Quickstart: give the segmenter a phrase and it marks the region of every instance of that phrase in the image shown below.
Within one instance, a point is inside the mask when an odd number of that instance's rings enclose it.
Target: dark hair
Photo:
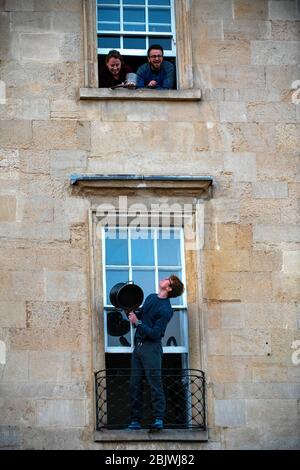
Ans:
[[[164,52],[163,47],[161,45],[157,44],[153,44],[148,48],[147,55],[149,58],[150,56],[150,51],[154,49],[159,50],[161,50],[163,56]]]
[[[107,55],[105,59],[105,63],[107,64],[111,57],[112,58],[119,59],[123,65],[124,61],[124,60],[122,56],[119,51],[115,50],[110,50]]]
[[[184,291],[184,285],[180,279],[175,275],[170,275],[172,276],[169,276],[170,285],[172,289],[169,293],[168,297],[170,298],[174,298],[180,296]]]

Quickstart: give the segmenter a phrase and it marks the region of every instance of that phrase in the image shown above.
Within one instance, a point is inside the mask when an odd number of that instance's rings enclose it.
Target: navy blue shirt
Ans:
[[[157,86],[153,89],[171,89],[174,87],[175,79],[175,67],[171,62],[167,61],[163,61],[159,70],[157,71],[152,69],[149,63],[146,63],[140,66],[137,71],[137,88],[146,88],[149,82],[153,80],[157,81]]]
[[[146,299],[142,308],[137,313],[137,317],[142,321],[142,325],[138,325],[135,336],[136,341],[145,339],[156,342],[159,342],[164,335],[167,325],[173,314],[171,304],[169,298],[159,298],[157,294],[150,294]]]

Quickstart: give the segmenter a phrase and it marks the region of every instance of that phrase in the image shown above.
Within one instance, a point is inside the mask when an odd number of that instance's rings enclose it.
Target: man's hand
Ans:
[[[153,80],[151,80],[148,84],[147,86],[150,87],[156,87],[157,85],[157,81]]]
[[[136,324],[138,321],[138,319],[136,315],[133,311],[131,311],[128,316],[129,321],[134,324]]]

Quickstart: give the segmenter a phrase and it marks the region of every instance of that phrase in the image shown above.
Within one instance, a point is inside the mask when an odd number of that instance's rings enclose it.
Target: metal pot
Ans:
[[[144,295],[142,289],[137,285],[132,282],[134,281],[124,282],[118,283],[112,287],[109,296],[111,304],[118,308],[119,308],[128,312],[137,308],[143,303]]]

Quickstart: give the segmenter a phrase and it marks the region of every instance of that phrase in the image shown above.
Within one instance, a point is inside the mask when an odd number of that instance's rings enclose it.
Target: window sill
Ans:
[[[208,442],[208,431],[195,429],[191,430],[182,430],[166,429],[161,432],[151,433],[146,429],[136,431],[128,430],[111,430],[105,429],[100,431],[96,431],[94,435],[94,442],[110,442],[131,441],[148,442],[169,441],[176,442],[174,441],[187,442]]]
[[[80,100],[108,100],[151,101],[201,101],[201,89],[174,90],[154,90],[144,89],[132,90],[124,88],[120,89],[98,88],[80,88]]]

